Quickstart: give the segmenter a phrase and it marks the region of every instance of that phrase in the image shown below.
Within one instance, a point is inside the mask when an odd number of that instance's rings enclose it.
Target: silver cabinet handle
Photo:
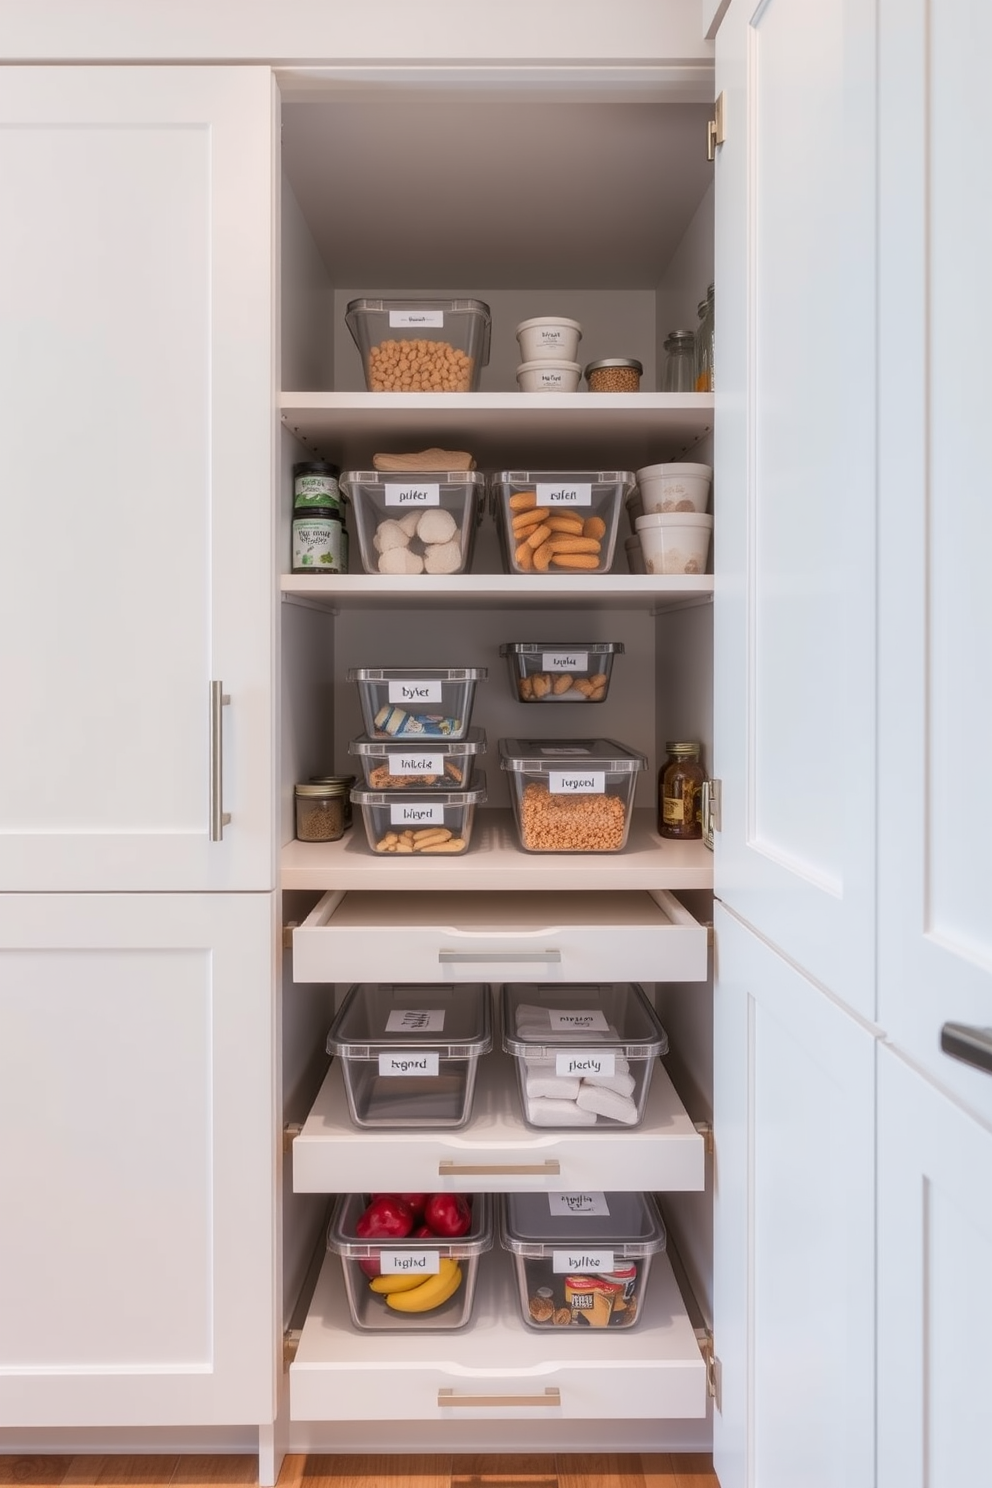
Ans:
[[[223,682],[213,679],[210,684],[210,729],[209,806],[210,821],[209,825],[210,841],[219,843],[223,838],[223,827],[231,821],[231,815],[223,811],[223,722],[222,707],[230,703],[230,696],[223,692]]]
[[[941,1050],[951,1056],[982,1071],[992,1073],[992,1028],[982,1028],[958,1023],[948,1022],[943,1025],[941,1032]]]
[[[438,1163],[438,1177],[473,1175],[477,1176],[494,1175],[529,1175],[547,1177],[560,1175],[560,1162],[556,1159],[548,1159],[542,1162],[528,1163],[463,1163],[453,1159],[440,1159]]]
[[[459,963],[524,962],[550,964],[561,963],[561,951],[557,949],[531,950],[533,949],[516,950],[473,951],[441,948],[438,952],[439,963]]]
[[[458,1393],[451,1389],[439,1388],[437,1401],[438,1407],[528,1407],[555,1408],[561,1406],[561,1393],[557,1387],[548,1387],[541,1394],[527,1395],[476,1394]]]

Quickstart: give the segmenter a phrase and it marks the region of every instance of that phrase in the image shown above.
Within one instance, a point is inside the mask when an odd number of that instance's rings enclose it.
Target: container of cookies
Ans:
[[[487,1194],[463,1195],[471,1209],[470,1228],[458,1237],[427,1234],[362,1239],[358,1234],[363,1214],[375,1200],[371,1194],[342,1194],[336,1198],[327,1233],[327,1251],[339,1255],[353,1328],[366,1333],[399,1333],[456,1332],[471,1322],[480,1257],[493,1248],[495,1227],[492,1199]]]
[[[471,1115],[478,1059],[492,1048],[491,998],[488,984],[357,984],[350,988],[329,1030],[326,1051],[340,1060],[351,1120],[356,1127],[383,1129],[453,1129],[465,1126]]]
[[[500,654],[507,659],[512,693],[520,701],[529,703],[600,702],[606,699],[610,683],[614,656],[623,653],[624,647],[621,642],[582,641],[567,645],[557,642],[508,642],[501,645]]]
[[[514,817],[521,847],[527,852],[621,852],[627,842],[637,774],[648,766],[646,757],[611,739],[500,739],[499,743],[500,767],[507,772]]]
[[[502,1048],[515,1059],[519,1099],[525,1124],[534,1129],[636,1128],[641,1122],[657,1059],[668,1052],[668,1038],[640,985],[622,983],[546,984],[513,983],[502,987]]]
[[[361,808],[369,848],[379,856],[407,861],[467,852],[471,842],[476,806],[486,800],[485,773],[476,772],[476,785],[468,789],[450,790],[429,787],[419,790],[376,790],[365,787],[353,787],[350,799]]]
[[[490,481],[490,501],[499,529],[504,567],[508,572],[527,575],[600,574],[609,572],[612,567],[620,507],[635,487],[635,477],[631,471],[500,471]]]
[[[489,360],[491,327],[490,305],[477,299],[410,298],[404,299],[363,298],[349,301],[344,318],[361,355],[367,390],[371,392],[477,392],[482,370]]]
[[[465,572],[470,568],[476,532],[485,510],[486,477],[478,471],[433,472],[385,472],[369,471],[343,471],[338,482],[351,505],[363,569],[370,574],[435,576]]]
[[[566,1327],[575,1334],[625,1330],[636,1326],[641,1315],[653,1256],[666,1249],[666,1229],[652,1195],[635,1192],[534,1192],[504,1195],[500,1203],[499,1242],[514,1258],[521,1318],[526,1327],[546,1332]]]
[[[366,787],[378,791],[394,791],[435,789],[447,791],[472,787],[475,762],[486,750],[486,734],[481,728],[472,728],[462,741],[443,739],[432,741],[403,740],[383,741],[361,736],[351,741],[348,751],[360,759]]]
[[[378,740],[462,740],[468,734],[477,683],[488,676],[487,668],[401,667],[357,667],[348,669],[347,679],[358,684],[365,734]]]

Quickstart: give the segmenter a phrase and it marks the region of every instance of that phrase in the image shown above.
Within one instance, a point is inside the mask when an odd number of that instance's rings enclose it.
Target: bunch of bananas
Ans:
[[[369,1283],[370,1289],[377,1294],[384,1296],[388,1306],[401,1313],[421,1313],[436,1308],[453,1296],[462,1283],[462,1271],[456,1260],[442,1256],[438,1272],[425,1278],[419,1275],[391,1274],[374,1277]]]

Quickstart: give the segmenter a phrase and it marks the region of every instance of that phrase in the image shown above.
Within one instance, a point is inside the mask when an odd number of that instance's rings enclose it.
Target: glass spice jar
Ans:
[[[659,776],[659,807],[658,830],[662,837],[686,840],[702,838],[701,794],[704,772],[699,760],[700,746],[695,742],[670,741],[666,745],[668,759]]]
[[[323,783],[319,784],[296,784],[295,792],[296,838],[301,841],[314,842],[327,842],[342,838],[345,828],[345,809],[348,799],[347,794],[338,785]]]
[[[714,284],[708,286],[706,299],[699,304],[697,311],[700,323],[696,330],[695,353],[696,377],[696,392],[712,392],[714,388],[713,366],[714,322]]]
[[[667,354],[662,376],[662,391],[673,393],[696,391],[695,338],[692,330],[676,330],[670,332],[664,343],[664,348]]]
[[[312,776],[308,778],[308,783],[312,785],[321,785],[337,789],[343,794],[344,804],[344,825],[346,829],[351,827],[353,819],[353,808],[350,794],[352,786],[356,783],[356,774],[346,774],[344,775]]]

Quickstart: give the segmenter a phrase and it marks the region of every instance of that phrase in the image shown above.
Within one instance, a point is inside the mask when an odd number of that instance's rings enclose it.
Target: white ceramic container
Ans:
[[[577,391],[581,378],[581,366],[577,362],[549,358],[523,362],[516,369],[516,379],[520,390],[524,392],[549,393],[569,393]]]
[[[648,513],[636,521],[637,533],[640,540],[646,572],[650,574],[703,574],[707,572],[709,549],[713,526],[713,517],[704,513],[688,512]]]
[[[704,464],[683,462],[654,465],[637,470],[636,476],[643,505],[643,514],[654,513],[695,511],[703,514],[707,509],[712,478],[712,467]]]
[[[547,359],[572,362],[576,360],[582,332],[580,323],[574,320],[551,316],[527,319],[515,328],[522,362]]]

